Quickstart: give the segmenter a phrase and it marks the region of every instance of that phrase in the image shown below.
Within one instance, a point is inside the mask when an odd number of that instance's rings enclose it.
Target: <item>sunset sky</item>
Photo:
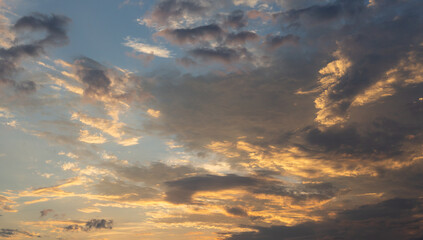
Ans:
[[[423,0],[100,0],[0,0],[0,239],[185,240],[270,240],[347,239],[420,240],[423,236]]]

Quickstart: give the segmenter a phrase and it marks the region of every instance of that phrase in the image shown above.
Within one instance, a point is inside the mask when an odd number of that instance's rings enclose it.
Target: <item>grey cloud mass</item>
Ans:
[[[276,36],[270,35],[266,36],[265,42],[264,43],[267,48],[271,50],[275,50],[275,49],[280,47],[285,44],[296,44],[298,43],[300,38],[291,34],[284,36]]]
[[[246,26],[247,26],[248,22],[246,16],[242,10],[234,10],[227,16],[224,22],[224,25],[229,26],[236,29],[242,28]]]
[[[75,60],[74,64],[76,69],[76,73],[80,78],[85,85],[86,83],[86,87],[83,94],[90,95],[101,95],[108,94],[110,90],[109,88],[111,83],[111,81],[106,73],[107,69],[102,65],[95,61],[87,57],[83,57]]]
[[[216,191],[234,188],[243,187],[250,187],[256,185],[259,181],[253,178],[239,176],[232,174],[224,176],[209,175],[186,178],[174,181],[166,182],[168,189],[166,193],[166,200],[175,204],[190,203],[192,202],[192,197],[196,192],[207,191]]]
[[[181,45],[184,44],[194,44],[198,43],[202,41],[209,41],[217,39],[223,35],[223,31],[218,25],[214,24],[209,24],[211,25],[206,25],[193,28],[177,29],[171,29],[163,30],[157,34],[166,38],[172,43]]]
[[[319,200],[325,200],[333,198],[338,191],[331,183],[309,184],[300,184],[294,187],[286,185],[286,184],[275,179],[263,179],[250,176],[240,176],[233,174],[223,176],[209,175],[184,178],[178,180],[166,182],[167,189],[166,194],[166,200],[175,204],[188,203],[196,203],[193,200],[193,194],[200,192],[215,192],[223,190],[241,188],[254,194],[265,194],[275,196],[283,196],[292,198],[295,202],[299,202],[312,199]],[[234,215],[241,214],[239,209],[226,210]]]
[[[364,205],[358,208],[341,212],[337,215],[335,219],[330,219],[320,222],[310,222],[296,225],[291,227],[285,226],[256,227],[257,232],[249,232],[234,234],[226,240],[275,240],[284,239],[288,240],[293,239],[370,239],[389,239],[387,240],[402,239],[408,240],[415,239],[421,239],[423,236],[423,230],[421,226],[422,219],[418,216],[422,211],[422,203],[420,199],[403,199],[397,198],[384,201],[380,203],[369,205]]]
[[[70,19],[64,16],[58,15],[47,15],[36,13],[32,15],[22,17],[12,26],[11,31],[18,33],[26,31],[33,33],[41,31],[45,31],[45,37],[38,40],[32,40],[28,43],[20,43],[20,38],[15,39],[15,44],[8,48],[0,48],[0,83],[11,84],[17,91],[24,92],[33,92],[36,88],[36,84],[33,80],[16,81],[13,77],[18,71],[20,62],[25,58],[38,57],[42,54],[44,54],[47,47],[54,46],[62,46],[68,43],[68,39],[66,31]]]

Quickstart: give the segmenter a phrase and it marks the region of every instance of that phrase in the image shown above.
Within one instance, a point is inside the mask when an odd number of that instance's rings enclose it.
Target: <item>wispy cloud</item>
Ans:
[[[125,42],[122,44],[125,46],[132,48],[134,51],[142,53],[156,56],[164,58],[171,58],[172,56],[171,52],[167,49],[163,47],[150,45],[142,42],[142,40],[137,38],[133,38],[129,36],[125,38]]]

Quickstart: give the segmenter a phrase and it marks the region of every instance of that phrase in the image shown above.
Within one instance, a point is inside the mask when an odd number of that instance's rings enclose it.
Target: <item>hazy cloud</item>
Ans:
[[[29,237],[38,237],[40,238],[42,236],[36,235],[35,235],[29,232],[16,229],[6,229],[2,228],[1,230],[0,228],[0,237],[9,238],[19,237],[19,235]]]

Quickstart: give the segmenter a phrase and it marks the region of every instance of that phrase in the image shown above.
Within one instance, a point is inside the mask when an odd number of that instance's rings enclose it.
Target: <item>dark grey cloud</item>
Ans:
[[[234,10],[227,16],[226,17],[223,24],[224,26],[228,26],[237,29],[242,28],[246,26],[247,26],[248,22],[247,20],[248,20],[246,16],[242,10]]]
[[[13,238],[20,235],[22,236],[31,237],[38,237],[40,238],[42,236],[36,235],[35,235],[26,231],[24,231],[16,229],[7,229],[3,228],[1,229],[0,230],[0,237],[9,238]]]
[[[327,153],[335,153],[353,155],[359,157],[367,156],[373,159],[384,159],[392,157],[397,157],[402,154],[405,149],[402,149],[404,143],[408,141],[413,134],[422,130],[416,126],[402,124],[392,120],[383,118],[379,119],[375,119],[370,126],[356,125],[352,124],[348,126],[333,126],[321,131],[317,128],[313,128],[307,131],[305,138],[306,140],[312,147],[311,149]]]
[[[301,129],[313,123],[315,111],[314,106],[314,96],[295,94],[299,86],[314,78],[319,69],[318,58],[313,61],[307,60],[308,56],[299,54],[300,48],[281,49],[290,53],[274,67],[262,68],[238,74],[234,73],[226,75],[210,74],[202,76],[180,75],[173,73],[159,75],[155,76],[156,81],[144,85],[145,89],[154,93],[155,99],[151,102],[152,108],[161,110],[161,117],[145,124],[145,130],[175,136],[175,140],[179,141],[184,144],[187,149],[205,151],[204,147],[214,141],[225,141],[236,142],[240,136],[245,136],[245,141],[253,142],[260,145],[273,144],[279,145],[286,144],[288,139],[296,129]],[[262,140],[257,139],[257,136],[263,136]],[[304,65],[304,61],[311,64]]]
[[[133,74],[126,75],[112,67],[106,66],[88,57],[83,56],[74,60],[73,67],[74,73],[82,82],[84,86],[84,96],[93,99],[100,99],[102,102],[101,97],[105,96],[110,99],[114,99],[119,101],[123,101],[129,104],[130,102],[135,101],[141,102],[150,97],[150,94],[143,90],[140,85],[140,77]],[[125,131],[129,134],[137,132],[137,130],[129,127],[125,127]],[[148,56],[134,55],[133,57],[142,59],[149,61]],[[115,90],[119,87],[119,91]],[[148,59],[144,59],[145,56]]]
[[[113,227],[113,220],[99,219],[92,219],[86,222],[85,221],[85,225],[74,224],[66,226],[63,229],[67,231],[89,231],[93,230],[112,229]]]
[[[164,37],[171,42],[175,44],[181,45],[186,44],[196,44],[202,42],[207,42],[221,38],[224,33],[222,29],[216,24],[210,24],[193,28],[171,29],[167,29],[162,31],[157,34]]]
[[[226,212],[233,215],[238,216],[244,217],[248,216],[248,214],[243,208],[239,207],[229,207],[225,208]]]
[[[86,221],[85,227],[87,230],[96,229],[112,229],[113,224],[113,220],[99,219],[92,219],[87,222]]]
[[[261,37],[257,34],[253,32],[249,31],[240,31],[242,32],[232,33],[228,34],[225,40],[225,43],[228,44],[232,45],[236,44],[241,45],[245,44],[246,42],[253,41],[258,41],[260,38]]]
[[[303,21],[299,28],[285,36],[302,37],[295,48],[279,48],[271,58],[272,66],[259,68],[244,74],[229,74],[225,76],[211,74],[197,77],[172,75],[173,82],[159,79],[156,86],[148,86],[155,95],[152,106],[161,111],[162,116],[153,123],[149,123],[146,128],[151,131],[156,130],[171,135],[188,146],[200,151],[213,141],[224,141],[237,142],[237,137],[246,136],[245,141],[256,144],[266,148],[270,145],[283,147],[292,144],[298,145],[322,158],[332,159],[333,153],[339,154],[344,159],[362,157],[381,160],[387,157],[396,157],[398,161],[412,157],[409,145],[418,145],[421,141],[421,106],[420,95],[421,84],[400,85],[406,79],[413,79],[417,77],[405,69],[397,75],[398,83],[392,86],[395,90],[394,95],[364,106],[350,106],[356,97],[382,78],[388,70],[395,68],[400,61],[409,58],[411,51],[414,65],[421,62],[422,22],[421,15],[415,11],[423,4],[419,1],[376,1],[377,5],[369,6],[363,1],[334,1],[329,4],[324,2],[308,6],[301,13],[299,21],[307,15],[317,19],[319,14],[309,12],[330,11],[332,5],[339,5],[340,11],[332,15],[343,21],[329,21],[323,18],[321,24],[315,24]],[[333,88],[321,89],[328,94],[326,109],[334,116],[348,116],[350,121],[337,126],[322,128],[314,122],[315,115],[318,109],[313,109],[314,101],[320,92],[303,95],[294,94],[299,89],[318,88],[319,70],[338,57],[333,55],[335,51],[350,61],[352,66],[346,70],[346,74],[335,81]],[[192,57],[202,60],[215,59],[227,63],[240,60],[236,50],[199,48],[191,51]],[[284,42],[280,36],[271,40],[269,35],[267,43],[277,45]],[[252,139],[262,135],[263,140]],[[244,159],[249,157],[239,152]]]
[[[403,199],[398,198],[388,200],[375,204],[362,206],[355,209],[343,211],[338,214],[335,219],[327,219],[321,222],[309,222],[288,227],[289,226],[252,227],[259,231],[233,234],[231,237],[225,238],[228,240],[250,240],[311,239],[384,239],[392,240],[397,239],[421,239],[423,236],[423,230],[421,227],[422,200],[418,199]]]
[[[66,30],[70,19],[66,17],[61,15],[57,15],[53,14],[49,16],[43,14],[35,13],[30,16],[25,16],[19,19],[12,28],[16,31],[21,31],[26,30],[31,31],[46,31],[47,33],[45,38],[35,42],[36,43],[42,46],[48,45],[52,45],[61,46],[65,44],[69,41]]]
[[[149,186],[153,186],[164,182],[195,175],[204,174],[208,173],[208,171],[202,168],[199,168],[188,165],[180,165],[170,166],[163,163],[154,162],[149,165],[145,166],[139,165],[122,165],[111,163],[105,163],[105,166],[111,167],[119,176],[128,180],[135,182],[141,182],[146,184]]]
[[[190,203],[192,202],[192,197],[196,192],[207,191],[217,191],[242,187],[250,187],[258,184],[260,182],[258,180],[250,177],[245,177],[232,174],[223,176],[211,175],[200,176],[185,178],[178,180],[174,181],[166,182],[168,189],[166,193],[166,200],[175,204]]]
[[[75,60],[74,63],[77,75],[86,86],[84,90],[84,95],[100,95],[109,94],[111,81],[107,75],[107,68],[102,65],[94,60],[86,57],[82,57]]]
[[[20,32],[27,31],[33,33],[41,31],[45,31],[47,35],[43,38],[38,40],[29,40],[29,43],[24,43],[20,44],[21,40],[19,37],[14,41],[15,43],[9,48],[0,48],[0,83],[12,85],[18,92],[33,92],[36,88],[36,83],[30,80],[16,81],[13,77],[18,71],[20,62],[26,58],[37,57],[45,53],[46,48],[52,46],[62,46],[68,43],[68,38],[66,32],[70,19],[64,16],[58,15],[47,15],[36,13],[29,16],[25,16],[17,20],[17,22],[12,26],[11,30],[19,34]]]
[[[240,176],[233,174],[223,176],[210,175],[191,177],[181,179],[173,181],[166,182],[167,187],[166,196],[166,200],[175,204],[188,203],[193,203],[193,195],[198,192],[212,192],[230,189],[242,188],[253,194],[263,194],[277,196],[285,196],[290,197],[297,203],[308,200],[325,200],[333,198],[339,190],[330,183],[308,184],[300,184],[293,186],[288,185],[275,179],[268,179],[258,178],[254,176]]]
[[[207,1],[203,0],[162,0],[154,6],[152,11],[149,17],[151,20],[153,25],[172,25],[172,22],[179,22],[183,21],[185,17],[203,17],[209,15],[213,10],[219,6],[223,6],[225,1],[220,0],[212,2]]]
[[[52,209],[45,209],[41,211],[40,210],[41,217],[42,217],[46,216],[50,213],[55,211]]]
[[[423,28],[423,17],[415,10],[422,7],[422,1],[382,1],[371,7],[364,7],[359,11],[353,11],[352,15],[346,13],[342,15],[346,20],[347,24],[338,30],[339,26],[335,24],[330,26],[336,30],[333,33],[333,40],[337,41],[338,50],[342,57],[349,60],[351,64],[346,73],[335,83],[329,88],[325,94],[325,109],[329,114],[329,118],[343,117],[347,117],[351,107],[352,103],[356,97],[378,81],[384,79],[388,71],[397,67],[400,62],[407,58],[410,53],[417,52],[421,52],[420,44],[423,38],[422,32]],[[404,80],[406,76],[398,76],[400,82]],[[422,59],[414,59],[418,62]]]
[[[270,35],[266,36],[265,42],[264,43],[266,48],[270,50],[274,50],[286,44],[298,44],[298,43],[300,39],[299,37],[291,34],[283,36],[278,36]]]
[[[188,51],[188,54],[193,57],[205,62],[215,61],[227,64],[239,61],[242,59],[251,59],[251,55],[246,48],[235,48],[221,47],[217,47],[215,48],[199,48],[193,49]]]
[[[364,1],[358,1],[338,0],[336,1],[326,1],[321,4],[315,2],[306,7],[301,8],[291,9],[287,11],[274,14],[274,17],[281,19],[283,24],[287,24],[288,26],[303,25],[301,24],[308,25],[323,24],[335,20],[342,18],[346,18],[354,16],[365,10],[368,4]]]

